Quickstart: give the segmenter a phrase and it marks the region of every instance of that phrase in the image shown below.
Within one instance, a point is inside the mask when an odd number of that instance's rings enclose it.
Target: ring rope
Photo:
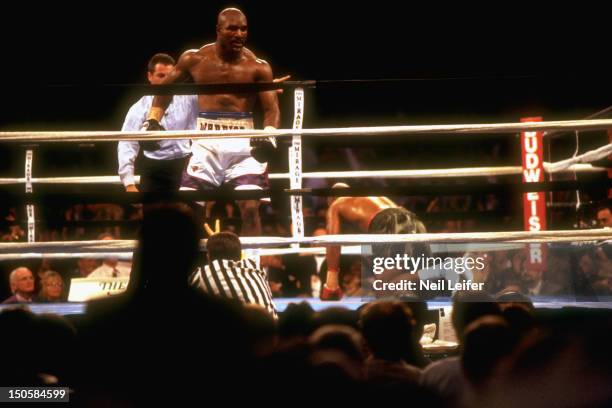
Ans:
[[[354,178],[408,178],[412,179],[431,178],[476,177],[515,175],[521,175],[523,170],[521,166],[501,166],[499,167],[476,167],[464,168],[401,170],[355,171],[306,172],[301,174],[303,179]],[[58,177],[32,178],[32,184],[122,184],[119,176],[87,176],[83,177]],[[566,172],[593,173],[606,171],[605,167],[597,167],[587,164],[575,164],[565,168],[553,169],[551,163],[544,163],[545,168],[549,173]],[[25,178],[0,178],[0,185],[21,184],[25,182]],[[286,179],[290,177],[289,173],[269,173],[269,179]],[[136,175],[134,180],[138,185],[140,181],[140,176]]]
[[[612,229],[591,229],[589,230],[529,231],[493,232],[470,233],[410,234],[385,235],[381,234],[363,234],[329,235],[314,237],[295,238],[277,237],[240,237],[243,248],[254,248],[284,246],[296,243],[314,245],[366,245],[386,243],[441,243],[445,244],[454,243],[477,243],[484,242],[515,243],[603,241],[612,239]],[[72,252],[132,252],[136,247],[136,240],[108,240],[104,241],[72,241],[50,242],[20,243],[0,243],[0,254],[15,253],[30,253],[34,251],[43,253]],[[205,240],[201,240],[201,246],[205,246]]]
[[[546,170],[550,172],[557,172],[567,170],[570,166],[581,163],[589,163],[606,157],[612,153],[612,143],[598,148],[573,157],[546,165],[546,162],[544,165]]]
[[[90,258],[94,259],[115,258],[121,260],[131,260],[134,255],[130,252],[77,252],[53,253],[29,252],[27,253],[9,253],[0,255],[0,261],[28,259],[63,259]],[[432,253],[453,253],[504,251],[523,249],[526,244],[502,243],[493,244],[489,243],[469,244],[433,244],[430,246]],[[264,256],[277,256],[293,254],[308,255],[326,255],[326,248],[322,247],[303,247],[299,248],[291,247],[289,248],[257,248],[252,250],[251,255]],[[340,252],[344,255],[362,255],[363,246],[342,246]],[[204,250],[203,246],[200,250]]]
[[[390,126],[303,129],[298,133],[304,136],[347,136],[351,137],[363,135],[398,136],[433,134],[475,134],[498,133],[515,133],[529,131],[573,130],[604,130],[612,127],[612,119],[597,119],[595,120],[579,120],[538,122],[480,124]],[[279,137],[296,135],[296,129],[279,129],[275,130],[234,130],[204,131],[200,130],[155,132],[139,131],[124,132],[120,131],[92,131],[0,132],[0,141],[7,142],[64,142],[73,141],[84,142],[107,141],[136,140],[150,140],[223,138]]]

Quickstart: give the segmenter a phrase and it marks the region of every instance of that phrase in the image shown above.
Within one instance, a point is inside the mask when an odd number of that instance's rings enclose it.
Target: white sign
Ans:
[[[70,290],[68,298],[68,302],[82,302],[98,298],[116,295],[124,292],[127,288],[129,277],[111,277],[107,278],[73,278],[71,281]]]

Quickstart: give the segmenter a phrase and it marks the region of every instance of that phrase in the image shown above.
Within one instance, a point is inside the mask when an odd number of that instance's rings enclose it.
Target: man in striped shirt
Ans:
[[[241,259],[241,243],[237,235],[230,232],[220,232],[209,237],[206,243],[208,264],[202,268],[198,268],[190,278],[190,284],[210,294],[226,298],[236,299],[246,304],[257,304],[265,308],[272,316],[277,317],[276,311],[266,274],[253,259]]]

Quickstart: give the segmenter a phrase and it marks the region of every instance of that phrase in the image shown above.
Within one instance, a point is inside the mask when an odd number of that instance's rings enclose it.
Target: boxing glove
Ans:
[[[165,131],[165,128],[155,119],[149,119],[142,123],[140,130],[143,131]],[[161,147],[159,141],[138,141],[142,149],[148,151],[153,151],[158,149]]]
[[[274,138],[266,137],[255,137],[250,139],[251,154],[258,162],[263,163],[270,162],[268,161],[272,160],[276,153],[276,144],[273,142]],[[264,130],[275,130],[275,128],[271,126],[266,126]]]
[[[339,287],[334,290],[332,290],[328,289],[326,284],[324,284],[320,293],[320,299],[326,301],[336,301],[341,299],[343,295],[341,288]]]

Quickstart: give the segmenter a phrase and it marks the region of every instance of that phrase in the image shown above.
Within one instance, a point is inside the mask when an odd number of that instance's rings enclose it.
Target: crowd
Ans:
[[[612,378],[609,348],[612,319],[608,310],[567,309],[552,311],[535,310],[527,297],[512,292],[496,297],[477,291],[455,293],[453,300],[452,324],[461,345],[456,354],[445,358],[425,353],[419,342],[425,323],[435,322],[424,301],[416,297],[373,301],[355,311],[334,306],[316,313],[307,302],[290,304],[280,316],[248,299],[209,293],[196,286],[190,286],[188,279],[198,264],[198,228],[192,215],[184,208],[168,205],[150,209],[145,215],[127,291],[121,295],[90,302],[84,315],[72,316],[35,315],[22,308],[3,310],[0,316],[1,343],[5,356],[0,382],[4,385],[61,385],[71,387],[71,401],[90,406],[118,405],[131,406],[153,401],[178,403],[187,397],[206,403],[213,393],[237,403],[265,400],[284,405],[298,400],[356,404],[369,398],[381,402],[401,400],[433,406],[608,406],[612,399],[609,385]],[[231,255],[233,249],[226,238],[216,240],[211,253]],[[32,274],[18,274],[27,277],[28,285],[34,284]],[[47,273],[44,277],[52,283],[54,275]],[[156,234],[161,228],[169,234]]]

